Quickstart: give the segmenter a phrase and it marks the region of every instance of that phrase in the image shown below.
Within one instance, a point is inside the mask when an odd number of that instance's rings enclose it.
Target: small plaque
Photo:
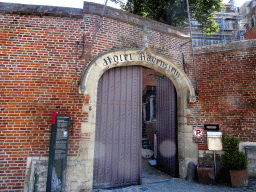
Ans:
[[[219,129],[219,125],[215,124],[205,124],[204,127],[205,130],[218,131]]]
[[[58,149],[67,150],[67,142],[65,141],[56,141],[56,144],[55,149]]]
[[[67,138],[67,136],[63,133],[66,132],[67,134],[67,130],[65,129],[58,129],[57,132],[56,136],[56,140],[68,139]]]
[[[54,158],[55,160],[64,159],[66,158],[66,151],[62,150],[55,150],[55,157]]]

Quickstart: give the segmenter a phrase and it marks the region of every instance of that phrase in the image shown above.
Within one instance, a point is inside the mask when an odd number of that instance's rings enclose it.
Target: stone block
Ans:
[[[196,148],[186,148],[185,150],[185,154],[186,158],[198,158],[198,149]]]
[[[84,161],[88,159],[88,149],[86,148],[80,148],[79,150],[78,157],[77,158],[78,162]]]
[[[256,146],[255,148],[251,148],[246,150],[246,154],[248,159],[256,160]]]
[[[189,125],[179,124],[179,131],[183,133],[191,133],[192,134],[193,127]]]
[[[185,162],[185,159],[181,159],[179,162],[179,174],[181,179],[185,179],[187,176],[187,170]]]
[[[93,166],[86,166],[86,172],[87,174],[92,173],[93,173]]]
[[[79,187],[79,183],[75,181],[76,182],[71,182],[70,189],[72,191],[76,191]]]
[[[181,148],[178,148],[178,158],[180,159],[183,158],[181,159],[185,158],[185,150]]]
[[[88,159],[93,159],[94,157],[94,149],[89,149],[88,152]]]
[[[186,116],[192,114],[192,110],[190,109],[185,109],[185,111],[184,115]]]
[[[83,162],[80,162],[81,165],[86,166],[93,166],[93,162],[94,160],[93,159],[89,159]]]
[[[74,166],[78,164],[78,161],[76,160],[68,160],[67,162],[67,166]]]
[[[81,128],[81,132],[84,133],[94,133],[95,131],[95,123],[92,123],[91,119],[88,119],[88,122],[82,122]]]
[[[187,117],[182,116],[184,117],[179,117],[178,120],[178,124],[182,124],[186,125],[187,123]]]

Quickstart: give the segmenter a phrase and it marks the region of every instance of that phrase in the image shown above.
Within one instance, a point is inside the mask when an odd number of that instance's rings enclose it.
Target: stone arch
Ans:
[[[88,122],[82,122],[82,133],[91,134],[91,140],[81,144],[80,147],[86,145],[87,152],[81,152],[80,156],[87,154],[85,158],[79,158],[88,162],[91,166],[90,179],[92,187],[93,173],[94,143],[96,120],[96,112],[97,92],[98,82],[103,73],[109,69],[115,67],[134,65],[141,65],[159,72],[166,76],[174,83],[177,93],[177,106],[178,112],[177,116],[178,148],[179,174],[179,178],[186,178],[187,174],[187,166],[189,162],[193,162],[197,164],[198,149],[197,144],[193,143],[192,126],[187,125],[187,115],[191,114],[191,110],[187,108],[188,99],[192,102],[194,102],[196,97],[192,83],[185,73],[175,64],[171,61],[164,58],[154,53],[147,48],[143,49],[131,49],[111,51],[102,54],[93,59],[82,73],[80,87],[80,93],[88,95],[90,99],[89,104],[83,104],[83,112],[88,114]]]
[[[159,72],[168,77],[174,84],[177,89],[185,89],[189,91],[189,99],[192,103],[196,99],[194,89],[192,84],[190,80],[184,72],[176,65],[172,62],[152,52],[147,48],[143,49],[129,49],[113,51],[101,54],[92,60],[82,73],[80,87],[80,93],[90,94],[92,86],[91,87],[90,81],[93,79],[98,81],[102,74],[109,69],[115,67],[122,66],[135,65],[139,65],[147,67]]]

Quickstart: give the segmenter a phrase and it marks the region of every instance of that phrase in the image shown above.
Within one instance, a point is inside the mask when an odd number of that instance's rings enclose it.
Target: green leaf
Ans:
[[[121,0],[110,0],[119,4],[123,9],[132,13],[158,21],[167,24],[174,26],[183,27],[188,26],[188,17],[186,0],[128,0],[126,4]],[[219,31],[219,27],[213,19],[214,12],[220,12],[226,9],[222,3],[222,0],[189,0],[190,9],[190,13],[192,18],[197,20],[200,24],[199,28],[204,34],[209,35],[215,33]]]

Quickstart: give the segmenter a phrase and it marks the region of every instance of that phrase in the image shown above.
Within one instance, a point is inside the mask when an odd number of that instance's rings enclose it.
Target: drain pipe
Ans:
[[[193,42],[191,25],[190,18],[189,4],[188,0],[186,0],[187,4],[188,17],[189,21],[190,34],[191,40],[191,44],[192,54],[193,60],[194,72],[195,78],[196,92],[197,97],[198,95],[198,81],[196,71],[196,69],[194,55]]]
[[[188,43],[192,41],[191,40],[189,41],[188,41],[180,45],[180,50],[182,54],[183,66],[183,68],[186,75],[186,66],[184,52],[183,54],[182,47],[184,46]]]

